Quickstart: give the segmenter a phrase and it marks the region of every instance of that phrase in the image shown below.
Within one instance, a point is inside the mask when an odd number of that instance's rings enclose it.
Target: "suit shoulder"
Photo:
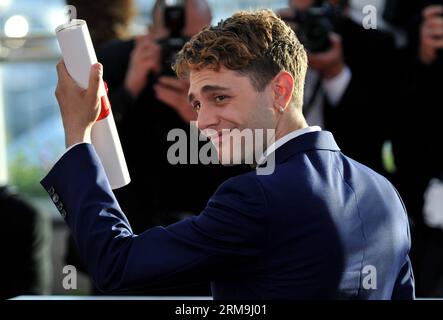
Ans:
[[[386,197],[390,197],[393,199],[398,199],[402,202],[401,198],[398,192],[394,186],[388,178],[369,167],[353,159],[343,155],[345,160],[343,168],[339,169],[342,173],[344,178],[348,183],[351,179],[350,174],[351,170],[345,170],[346,163],[350,164],[359,171],[361,175],[367,183],[370,183],[378,188],[382,194]]]
[[[267,201],[266,196],[263,189],[262,182],[258,178],[254,170],[253,171],[233,177],[232,177],[227,180],[220,185],[215,192],[214,197],[232,197],[241,201],[248,202],[262,205],[267,205]]]

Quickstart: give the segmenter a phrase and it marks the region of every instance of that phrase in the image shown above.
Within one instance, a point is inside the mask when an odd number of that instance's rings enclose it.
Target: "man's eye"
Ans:
[[[193,103],[192,107],[194,111],[199,111],[201,107],[201,106],[200,102],[197,102]]]
[[[224,95],[220,95],[215,97],[215,102],[217,103],[221,102],[227,98],[228,97]]]

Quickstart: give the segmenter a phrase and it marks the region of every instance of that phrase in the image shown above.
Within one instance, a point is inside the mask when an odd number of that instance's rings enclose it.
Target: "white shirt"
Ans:
[[[430,227],[435,228],[443,229],[443,183],[440,179],[433,178],[429,183],[427,188],[424,194],[424,199],[423,214],[425,223]]]
[[[352,76],[350,69],[346,66],[342,71],[342,72],[335,77],[330,79],[324,79],[322,84],[326,95],[328,99],[332,106],[336,106],[340,101],[345,91],[348,86]]]
[[[83,144],[91,144],[87,142],[79,142],[77,143],[76,143],[67,148],[61,156],[60,156],[56,162],[61,159],[61,157],[73,148],[78,145]]]
[[[305,116],[308,123],[324,127],[324,105],[322,97],[323,97],[322,93],[325,94],[332,107],[337,106],[344,94],[352,78],[352,73],[349,67],[345,66],[341,73],[334,78],[321,80],[321,86],[315,97],[309,110]],[[308,69],[306,77],[305,94],[304,100],[306,104],[314,93],[314,87],[318,80],[319,82],[320,75],[314,70]]]
[[[279,139],[269,146],[257,162],[258,165],[263,164],[265,161],[268,155],[272,154],[274,151],[289,141],[295,138],[307,133],[321,131],[321,128],[318,126],[310,126],[305,128],[304,128],[293,131],[287,134]]]

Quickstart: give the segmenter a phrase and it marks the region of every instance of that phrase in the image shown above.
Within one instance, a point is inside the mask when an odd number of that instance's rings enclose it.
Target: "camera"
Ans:
[[[341,14],[339,9],[325,1],[319,1],[315,1],[313,5],[307,9],[303,10],[296,10],[292,18],[284,18],[285,21],[290,22],[295,22],[296,26],[295,31],[300,41],[309,53],[318,53],[327,51],[331,48],[330,33],[335,30],[336,30]]]
[[[169,32],[169,36],[157,41],[161,48],[161,75],[175,76],[171,66],[176,59],[176,55],[189,39],[181,34],[186,22],[185,1],[165,1],[164,6],[164,23]]]

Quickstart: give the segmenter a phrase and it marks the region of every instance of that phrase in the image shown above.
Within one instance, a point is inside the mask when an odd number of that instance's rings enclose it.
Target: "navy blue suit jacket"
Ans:
[[[41,182],[71,229],[82,258],[85,262],[98,288],[106,292],[118,293],[141,292],[210,280],[214,299],[318,299],[341,298],[382,299],[408,299],[414,296],[413,276],[408,256],[410,241],[408,222],[404,206],[397,192],[385,178],[342,154],[330,132],[322,131],[304,134],[286,143],[275,151],[275,172],[270,175],[257,175],[255,171],[229,179],[220,186],[199,216],[186,219],[166,227],[154,227],[137,236],[133,233],[112,192],[101,164],[91,144],[81,144],[68,151]],[[198,186],[189,185],[197,192]]]

